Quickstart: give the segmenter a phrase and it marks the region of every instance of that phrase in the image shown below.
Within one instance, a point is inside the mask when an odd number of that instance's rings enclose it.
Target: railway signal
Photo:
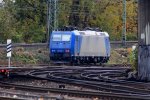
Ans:
[[[7,51],[8,63],[8,67],[10,67],[10,63],[11,53],[12,48],[11,50],[12,46],[11,39],[7,39]]]

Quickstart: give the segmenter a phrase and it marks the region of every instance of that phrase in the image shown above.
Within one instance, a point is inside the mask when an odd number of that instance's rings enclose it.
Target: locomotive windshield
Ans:
[[[60,34],[54,34],[52,37],[52,41],[70,41],[71,37],[71,35],[63,34],[64,35]]]
[[[59,34],[55,35],[57,34],[53,35],[52,40],[55,41],[61,41],[61,35]]]
[[[62,41],[70,41],[71,35],[62,35]]]

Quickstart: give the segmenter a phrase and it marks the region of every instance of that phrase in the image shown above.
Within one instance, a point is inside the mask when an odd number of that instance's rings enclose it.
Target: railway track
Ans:
[[[149,100],[149,96],[142,95],[136,94],[130,94],[126,95],[121,93],[116,93],[106,92],[98,91],[100,92],[87,91],[71,90],[66,89],[50,88],[44,88],[38,87],[28,86],[20,85],[12,84],[8,83],[4,82],[6,83],[0,83],[0,85],[4,86],[2,87],[10,88],[13,86],[17,91],[17,89],[21,90],[20,89],[37,92],[39,91],[40,93],[44,92],[43,93],[53,92],[56,93],[60,93],[64,95],[74,96],[81,97],[91,98],[96,97],[104,100],[108,99],[112,99],[113,97],[113,99],[126,100]],[[41,98],[41,97],[36,97],[32,96],[32,98]],[[42,97],[43,98],[47,98],[45,99],[43,100],[46,100],[48,97]],[[51,98],[49,97],[49,99],[51,100],[52,96]],[[57,98],[52,97],[55,99]]]
[[[58,98],[56,97],[51,97],[47,95],[43,95],[37,94],[38,95],[25,93],[20,93],[20,91],[18,92],[15,91],[17,90],[13,91],[15,90],[11,90],[11,91],[7,89],[8,90],[1,90],[0,93],[0,100],[38,100],[42,99],[47,100],[55,100]],[[11,84],[7,85],[9,84],[1,85],[4,83],[0,83],[0,86],[7,88],[11,88],[13,87],[9,85]]]
[[[12,87],[12,86],[16,89],[20,89],[30,91],[34,91],[38,92],[38,91],[46,93],[50,92],[59,93],[61,94],[79,97],[95,98],[94,97],[100,98],[103,100],[113,98],[121,100],[149,100],[150,98],[150,89],[145,87],[149,86],[149,83],[138,82],[134,81],[128,81],[126,78],[126,70],[130,68],[128,67],[123,67],[119,68],[114,66],[115,67],[99,67],[95,66],[89,67],[81,67],[77,66],[79,67],[53,67],[41,69],[33,70],[25,74],[15,74],[17,75],[12,77],[19,77],[23,78],[23,77],[41,80],[46,80],[60,83],[64,84],[68,84],[76,86],[81,86],[79,87],[94,89],[94,91],[77,90],[73,90],[65,88],[62,89],[58,88],[48,88],[29,86],[16,84],[12,84],[4,82],[1,82],[0,85],[4,87]]]
[[[34,47],[38,48],[45,47],[43,48],[48,47],[48,44],[46,43],[34,43],[30,44],[20,43],[15,43],[11,45],[14,47],[18,47],[31,48],[36,48]],[[132,44],[136,44],[139,42],[137,41],[126,41],[126,45],[129,46],[134,45]],[[111,45],[122,45],[122,41],[111,41],[111,43],[110,41]],[[6,44],[0,44],[0,48],[6,48]]]
[[[15,98],[9,97],[0,97],[1,100],[26,100],[24,99]]]

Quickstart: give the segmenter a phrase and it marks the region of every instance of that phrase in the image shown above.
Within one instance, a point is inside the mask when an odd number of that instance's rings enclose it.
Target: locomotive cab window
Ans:
[[[71,37],[71,35],[62,35],[62,41],[70,41]]]
[[[52,36],[52,40],[55,41],[61,41],[61,35],[57,34],[56,36],[56,34]]]

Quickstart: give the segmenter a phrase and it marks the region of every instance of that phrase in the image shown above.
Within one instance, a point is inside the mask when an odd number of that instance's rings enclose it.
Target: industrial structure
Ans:
[[[48,8],[47,13],[47,28],[48,38],[50,34],[49,33],[53,30],[57,29],[58,24],[57,17],[57,13],[58,9],[57,11],[58,7],[57,9],[58,0],[47,0],[47,10]],[[47,39],[47,43],[49,40],[50,39]]]
[[[149,14],[150,8],[150,0],[139,0],[138,3],[138,31],[139,35],[138,33],[139,40],[138,59],[138,77],[143,80],[147,80],[150,81],[150,12]]]

